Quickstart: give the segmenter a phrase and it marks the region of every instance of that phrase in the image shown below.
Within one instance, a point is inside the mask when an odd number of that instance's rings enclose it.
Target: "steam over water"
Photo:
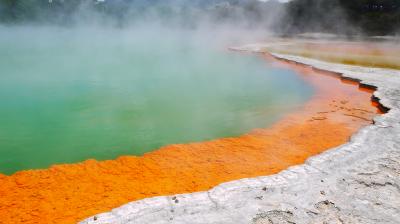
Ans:
[[[107,30],[74,30],[50,28],[1,28],[0,36],[0,172],[9,174],[21,169],[45,168],[52,164],[78,162],[89,158],[112,159],[122,155],[140,155],[168,144],[200,141],[243,134],[254,128],[268,126],[277,120],[281,115],[298,107],[313,94],[311,88],[292,71],[272,67],[260,57],[227,51],[224,44],[214,42],[197,33],[186,32]]]

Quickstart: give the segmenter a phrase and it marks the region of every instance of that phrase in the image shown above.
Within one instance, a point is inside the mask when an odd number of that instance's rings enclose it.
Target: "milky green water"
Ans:
[[[58,29],[20,29],[0,28],[0,172],[10,174],[18,170],[48,167],[52,164],[77,162],[92,158],[102,160],[115,158],[121,155],[140,155],[168,144],[193,142],[243,134],[254,128],[269,126],[283,114],[295,109],[310,97],[312,89],[292,71],[273,67],[260,57],[226,51],[223,46],[204,42],[187,34],[148,32],[106,31],[74,31]]]

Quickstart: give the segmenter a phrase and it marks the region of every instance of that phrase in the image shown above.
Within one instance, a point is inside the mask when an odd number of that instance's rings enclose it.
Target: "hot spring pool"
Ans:
[[[27,31],[23,28],[3,28],[0,35],[0,172],[10,174],[18,170],[47,167],[52,164],[77,162],[92,158],[101,160],[115,158],[121,155],[140,155],[168,144],[200,141],[243,134],[254,128],[267,126],[279,119],[281,115],[302,105],[312,94],[312,88],[292,71],[273,67],[259,56],[228,52],[225,48],[186,34],[150,32],[106,31],[76,31],[57,29],[36,29]]]

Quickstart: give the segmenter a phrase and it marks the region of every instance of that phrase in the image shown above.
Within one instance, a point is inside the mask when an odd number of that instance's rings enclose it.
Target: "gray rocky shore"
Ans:
[[[234,181],[222,184],[206,192],[202,192],[151,198],[129,203],[106,213],[96,215],[81,222],[83,224],[143,224],[148,223],[155,224],[168,223],[191,224],[230,224],[253,223],[257,224],[300,223],[400,223],[400,71],[395,70],[344,65],[325,62],[294,56],[273,54],[278,58],[303,64],[318,69],[334,72],[346,78],[359,81],[363,85],[375,87],[374,97],[379,100],[383,107],[389,109],[388,113],[374,118],[374,123],[358,131],[348,143],[310,158],[302,165],[292,167],[275,175]],[[254,45],[249,45],[239,50],[259,51],[259,46]]]

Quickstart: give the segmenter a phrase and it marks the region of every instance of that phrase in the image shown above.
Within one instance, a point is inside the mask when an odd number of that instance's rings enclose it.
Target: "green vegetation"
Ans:
[[[328,32],[354,34],[362,32],[369,35],[380,35],[395,34],[399,27],[400,23],[400,1],[396,0],[294,0],[288,4],[287,11],[288,24],[286,28],[288,32]]]

